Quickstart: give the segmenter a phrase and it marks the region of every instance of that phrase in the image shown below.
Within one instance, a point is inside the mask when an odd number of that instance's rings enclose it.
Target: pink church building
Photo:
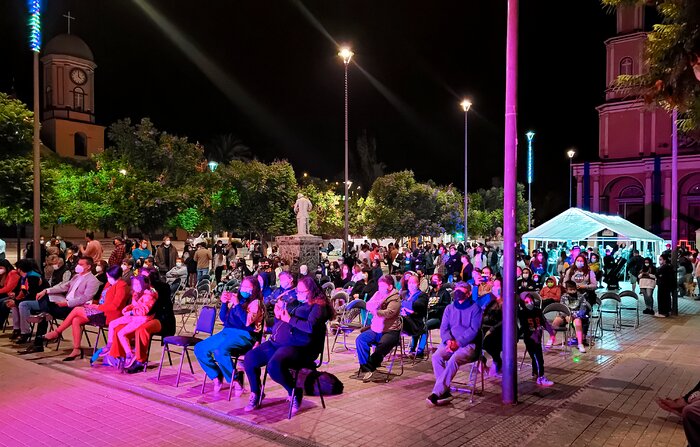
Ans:
[[[573,164],[573,173],[576,183],[576,203],[578,208],[606,214],[616,214],[666,239],[670,239],[672,121],[670,114],[659,107],[645,103],[643,99],[610,87],[620,74],[641,74],[645,72],[644,49],[647,35],[644,29],[644,7],[636,5],[617,9],[617,35],[605,41],[606,49],[606,101],[597,108],[599,115],[599,161]],[[695,241],[695,231],[700,229],[700,148],[697,143],[679,136],[679,240]]]

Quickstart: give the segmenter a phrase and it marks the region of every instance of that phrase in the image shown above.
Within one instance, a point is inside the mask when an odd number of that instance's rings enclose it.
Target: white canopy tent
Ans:
[[[624,242],[628,245],[634,245],[643,256],[657,256],[661,253],[664,240],[650,232],[618,216],[599,214],[576,208],[570,208],[559,215],[526,233],[521,238],[529,253],[535,244],[546,247],[549,242],[575,244],[590,246],[606,245],[608,243]]]

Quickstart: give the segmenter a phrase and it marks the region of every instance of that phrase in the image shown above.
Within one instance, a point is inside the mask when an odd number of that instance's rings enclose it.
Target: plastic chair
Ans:
[[[633,291],[627,290],[622,292],[618,295],[622,304],[623,298],[631,298],[635,301],[633,307],[627,306],[625,307],[621,305],[620,307],[620,318],[621,326],[628,327],[634,327],[635,329],[639,326],[640,322],[639,311],[639,298],[638,294]],[[634,325],[622,324],[622,318],[621,311],[630,310],[635,311],[636,320]]]
[[[209,306],[204,306],[199,315],[193,336],[169,336],[163,338],[163,346],[160,365],[159,367],[157,380],[159,380],[163,364],[165,353],[168,352],[168,356],[172,352],[182,355],[181,358],[176,380],[176,387],[178,387],[184,359],[186,355],[192,375],[194,372],[189,354],[189,348],[194,346],[203,340],[195,336],[199,333],[208,333],[210,336],[213,335],[216,318],[216,308]],[[170,350],[170,345],[178,346],[182,348],[182,352],[178,353]]]

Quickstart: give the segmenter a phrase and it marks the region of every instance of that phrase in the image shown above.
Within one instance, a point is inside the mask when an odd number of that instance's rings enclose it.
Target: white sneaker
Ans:
[[[221,391],[223,384],[223,379],[219,377],[220,378],[215,378],[213,381],[214,393],[218,393]]]
[[[666,318],[666,315],[659,313],[657,313],[653,315],[654,317],[659,318]]]
[[[554,345],[554,341],[551,337],[546,344],[545,347],[545,349],[550,349]]]
[[[580,353],[586,353],[586,350],[584,345],[582,344],[578,344],[578,349]]]
[[[540,376],[542,377],[538,377],[536,383],[541,386],[548,387],[554,385],[554,382],[553,382],[546,378],[546,376]]]

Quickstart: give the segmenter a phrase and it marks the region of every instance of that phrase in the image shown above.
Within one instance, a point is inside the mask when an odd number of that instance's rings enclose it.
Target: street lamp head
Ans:
[[[529,142],[530,141],[534,138],[535,132],[531,131],[529,131],[525,134]]]
[[[303,177],[308,177],[308,173],[304,172],[303,175]]]
[[[208,166],[211,172],[214,172],[217,168],[219,164],[218,162],[211,160],[213,161],[208,162]]]
[[[465,99],[459,104],[462,106],[464,112],[470,111],[469,110],[472,104],[471,100]]]
[[[354,53],[349,47],[341,47],[338,54],[343,60],[343,62],[347,65],[350,61]]]
[[[571,149],[567,151],[567,156],[571,159],[575,156],[576,152],[572,149]]]
[[[118,172],[122,175],[126,175],[127,173],[126,169],[120,169]]]

